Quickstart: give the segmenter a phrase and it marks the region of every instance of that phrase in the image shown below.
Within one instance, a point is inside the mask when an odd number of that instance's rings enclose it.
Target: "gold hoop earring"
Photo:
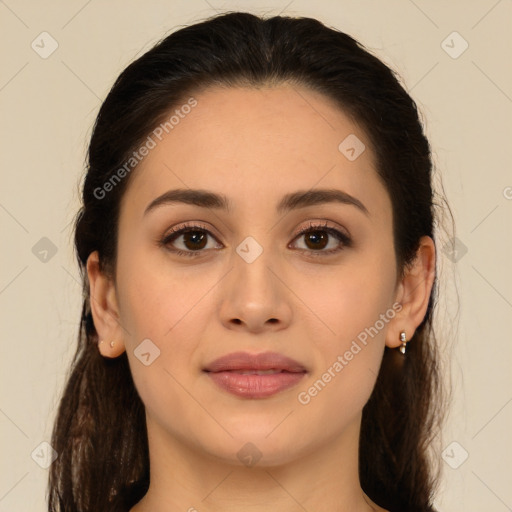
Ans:
[[[405,331],[401,331],[400,334],[400,340],[402,344],[401,345],[399,348],[400,352],[403,354],[405,354],[406,350],[406,345],[408,341],[406,337],[406,333]]]

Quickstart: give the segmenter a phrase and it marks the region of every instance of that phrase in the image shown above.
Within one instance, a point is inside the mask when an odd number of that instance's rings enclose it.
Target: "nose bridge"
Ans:
[[[241,288],[251,294],[255,294],[255,299],[260,294],[265,295],[259,299],[266,299],[267,302],[271,300],[271,296],[273,293],[273,275],[269,267],[272,267],[272,255],[273,251],[269,241],[270,237],[264,237],[261,235],[248,236],[239,243],[236,247],[233,256],[233,260],[235,279],[239,284]]]
[[[275,274],[279,265],[274,257],[275,251],[270,247],[265,247],[271,237],[260,234],[253,236],[248,236],[240,242],[233,252],[230,276],[223,291],[222,298],[221,314],[223,323],[231,327],[242,323],[249,329],[256,332],[277,323],[279,328],[288,323],[290,316],[290,306],[287,302],[286,294],[282,284]],[[263,243],[257,240],[257,236]]]

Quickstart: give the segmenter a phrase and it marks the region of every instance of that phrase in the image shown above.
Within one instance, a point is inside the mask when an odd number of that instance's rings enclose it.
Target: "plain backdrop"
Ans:
[[[456,221],[456,236],[440,234],[437,247],[442,284],[437,323],[445,362],[445,373],[453,388],[452,404],[438,457],[443,463],[443,481],[436,503],[440,512],[512,511],[512,435],[511,337],[512,319],[512,175],[511,171],[512,97],[512,4],[509,0],[445,1],[302,0],[265,2],[204,0],[176,1],[77,0],[61,1],[0,0],[1,66],[0,70],[1,136],[0,220],[2,228],[0,291],[2,330],[0,417],[1,451],[0,511],[45,511],[48,454],[51,426],[68,367],[75,348],[81,301],[80,279],[72,248],[72,220],[79,206],[78,189],[83,172],[86,148],[97,111],[118,74],[136,57],[169,32],[219,12],[235,9],[258,13],[310,16],[352,35],[398,72],[405,87],[417,102],[433,149],[434,161]]]

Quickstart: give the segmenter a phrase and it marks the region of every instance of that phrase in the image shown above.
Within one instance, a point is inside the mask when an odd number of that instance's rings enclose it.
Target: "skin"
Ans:
[[[117,357],[126,350],[135,384],[146,408],[151,470],[150,490],[131,512],[246,510],[288,512],[322,510],[326,512],[384,510],[363,494],[358,477],[358,444],[362,409],[374,386],[385,346],[400,347],[399,332],[405,330],[409,341],[424,317],[434,279],[435,247],[430,237],[422,237],[416,261],[402,280],[398,278],[393,246],[391,201],[375,170],[374,154],[364,131],[325,97],[302,87],[281,84],[273,88],[210,88],[194,96],[199,104],[147,155],[133,174],[121,205],[115,279],[99,271],[97,252],[91,254],[87,263],[93,316],[103,357]],[[230,394],[214,385],[202,369],[217,357],[240,350],[256,353],[274,350],[297,360],[309,369],[300,385],[264,399],[245,399]],[[306,406],[298,402],[297,394],[309,388],[350,347],[353,340],[398,302],[401,309]],[[284,194],[313,188],[339,188],[360,200],[368,208],[369,216],[350,204],[327,203],[276,215],[275,206]],[[144,215],[145,207],[162,193],[175,188],[199,188],[225,194],[234,204],[230,213],[178,203],[163,205]],[[315,249],[306,235],[293,236],[312,222],[328,221],[328,225],[351,235],[353,245],[331,255],[310,256],[306,251]],[[211,234],[199,257],[176,256],[170,249],[192,250],[195,246],[180,236],[164,248],[158,243],[171,228],[190,221],[201,222]],[[366,150],[351,162],[337,148],[350,133],[366,144]],[[135,357],[134,350],[147,337],[160,349],[160,355],[147,367]],[[235,250],[250,235],[264,248],[261,255],[249,264]],[[236,453],[250,441],[262,455],[254,466],[246,467]],[[340,246],[337,239],[331,236],[319,252]]]

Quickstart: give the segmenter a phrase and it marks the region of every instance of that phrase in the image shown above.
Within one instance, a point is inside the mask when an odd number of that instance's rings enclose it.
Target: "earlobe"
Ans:
[[[102,356],[109,358],[115,358],[122,354],[125,350],[124,344],[118,344],[113,340],[108,343],[105,343],[105,340],[100,340],[98,343],[98,349]]]
[[[414,332],[422,322],[426,314],[435,277],[435,270],[436,254],[434,241],[428,236],[423,236],[420,240],[420,244],[414,261],[408,268],[405,275],[397,288],[397,300],[403,307],[390,324],[386,338],[386,345],[391,348],[402,346],[401,333],[405,331],[406,341],[414,343]]]
[[[123,353],[125,349],[123,335],[123,330],[120,325],[119,314],[116,296],[115,284],[112,279],[100,270],[99,257],[98,251],[95,251],[89,255],[87,262],[87,270],[90,292],[90,301],[91,311],[98,338],[98,349],[103,356],[111,358],[117,357]]]

